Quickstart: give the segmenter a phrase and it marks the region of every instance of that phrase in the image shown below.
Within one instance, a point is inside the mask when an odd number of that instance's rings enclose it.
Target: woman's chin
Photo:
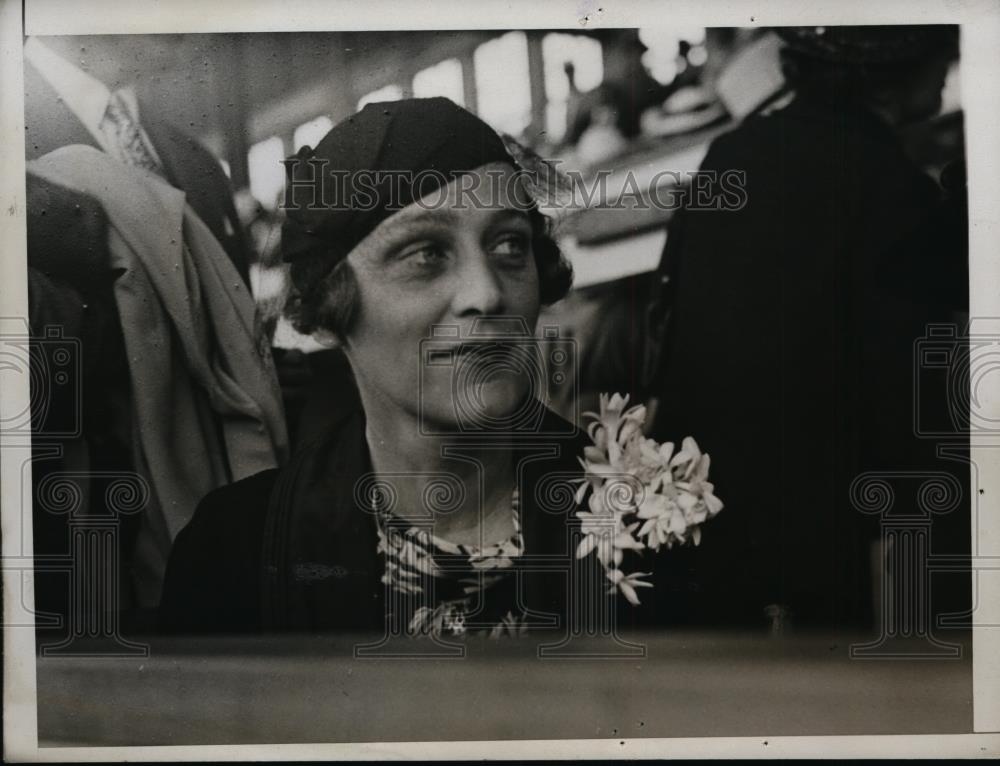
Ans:
[[[483,405],[480,409],[484,420],[505,421],[515,415],[523,397],[520,393],[513,390],[505,390],[500,393],[483,398]]]
[[[518,414],[524,407],[527,391],[523,381],[512,379],[501,379],[487,382],[477,386],[476,390],[467,392],[466,396],[457,397],[454,402],[455,411],[459,421],[458,426],[464,430],[480,430],[498,426],[517,418]]]

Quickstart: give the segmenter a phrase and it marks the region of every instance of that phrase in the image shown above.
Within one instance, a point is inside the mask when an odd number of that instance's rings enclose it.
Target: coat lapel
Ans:
[[[273,627],[299,630],[376,628],[382,620],[382,584],[375,519],[368,510],[358,506],[354,489],[371,469],[365,440],[363,412],[359,409],[349,415],[313,448],[300,450],[272,493],[264,544],[263,599],[266,623]]]

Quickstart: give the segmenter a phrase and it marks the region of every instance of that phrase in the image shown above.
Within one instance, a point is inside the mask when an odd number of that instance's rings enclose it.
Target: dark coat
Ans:
[[[949,321],[962,297],[940,285],[961,285],[967,257],[960,223],[951,239],[941,233],[940,188],[905,156],[900,141],[888,127],[860,107],[798,99],[781,111],[749,120],[711,145],[701,170],[745,170],[747,199],[742,210],[682,210],[670,231],[664,263],[673,281],[672,318],[657,392],[662,403],[654,436],[662,440],[693,434],[712,457],[712,477],[727,509],[707,532],[701,557],[675,556],[675,575],[695,589],[687,608],[700,616],[762,622],[767,604],[785,604],[804,622],[856,623],[870,620],[872,599],[871,541],[878,538],[877,519],[866,518],[850,504],[850,483],[861,471],[939,468],[931,445],[913,436],[914,345],[930,321]],[[937,233],[933,250],[913,246],[932,225]]]
[[[310,447],[301,449],[284,469],[268,471],[210,493],[200,505],[191,523],[178,535],[169,565],[160,615],[162,629],[173,632],[291,630],[307,631],[382,630],[385,623],[385,586],[380,582],[383,570],[374,517],[369,510],[359,506],[355,490],[361,478],[371,473],[363,411],[356,409]],[[527,558],[519,564],[524,605],[537,612],[567,619],[566,572],[576,565],[571,531],[576,525],[572,479],[582,476],[578,460],[588,439],[549,411],[545,420],[566,436],[519,438],[514,448],[519,460],[521,519]],[[655,621],[656,615],[632,607],[618,597],[621,624]],[[597,579],[590,581],[594,593],[605,594],[609,588],[601,570]],[[593,575],[578,568],[576,577]]]

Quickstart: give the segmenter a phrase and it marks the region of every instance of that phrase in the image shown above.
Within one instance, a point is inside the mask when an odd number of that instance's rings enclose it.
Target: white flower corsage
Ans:
[[[644,436],[642,430],[646,416],[646,407],[640,404],[627,409],[629,396],[600,394],[600,413],[583,413],[590,420],[587,431],[593,443],[580,459],[585,474],[575,496],[583,537],[576,551],[577,558],[582,559],[595,551],[613,590],[619,590],[631,604],[639,605],[636,588],[653,586],[642,578],[650,576],[648,572],[624,573],[621,568],[627,550],[641,555],[647,548],[656,551],[689,542],[698,545],[701,538],[701,525],[724,508],[708,478],[711,457],[701,451],[693,438],[685,437],[678,452],[672,442],[660,444]]]

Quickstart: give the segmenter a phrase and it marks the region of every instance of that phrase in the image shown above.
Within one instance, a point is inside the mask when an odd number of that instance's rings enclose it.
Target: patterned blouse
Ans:
[[[526,617],[516,609],[516,579],[513,562],[525,552],[520,522],[518,493],[515,488],[512,498],[513,536],[485,547],[455,544],[434,535],[428,527],[399,519],[383,512],[376,512],[379,543],[378,548],[386,567],[381,580],[390,586],[392,608],[404,612],[397,616],[406,623],[409,635],[454,636],[485,634],[492,638],[523,634],[526,628]]]

